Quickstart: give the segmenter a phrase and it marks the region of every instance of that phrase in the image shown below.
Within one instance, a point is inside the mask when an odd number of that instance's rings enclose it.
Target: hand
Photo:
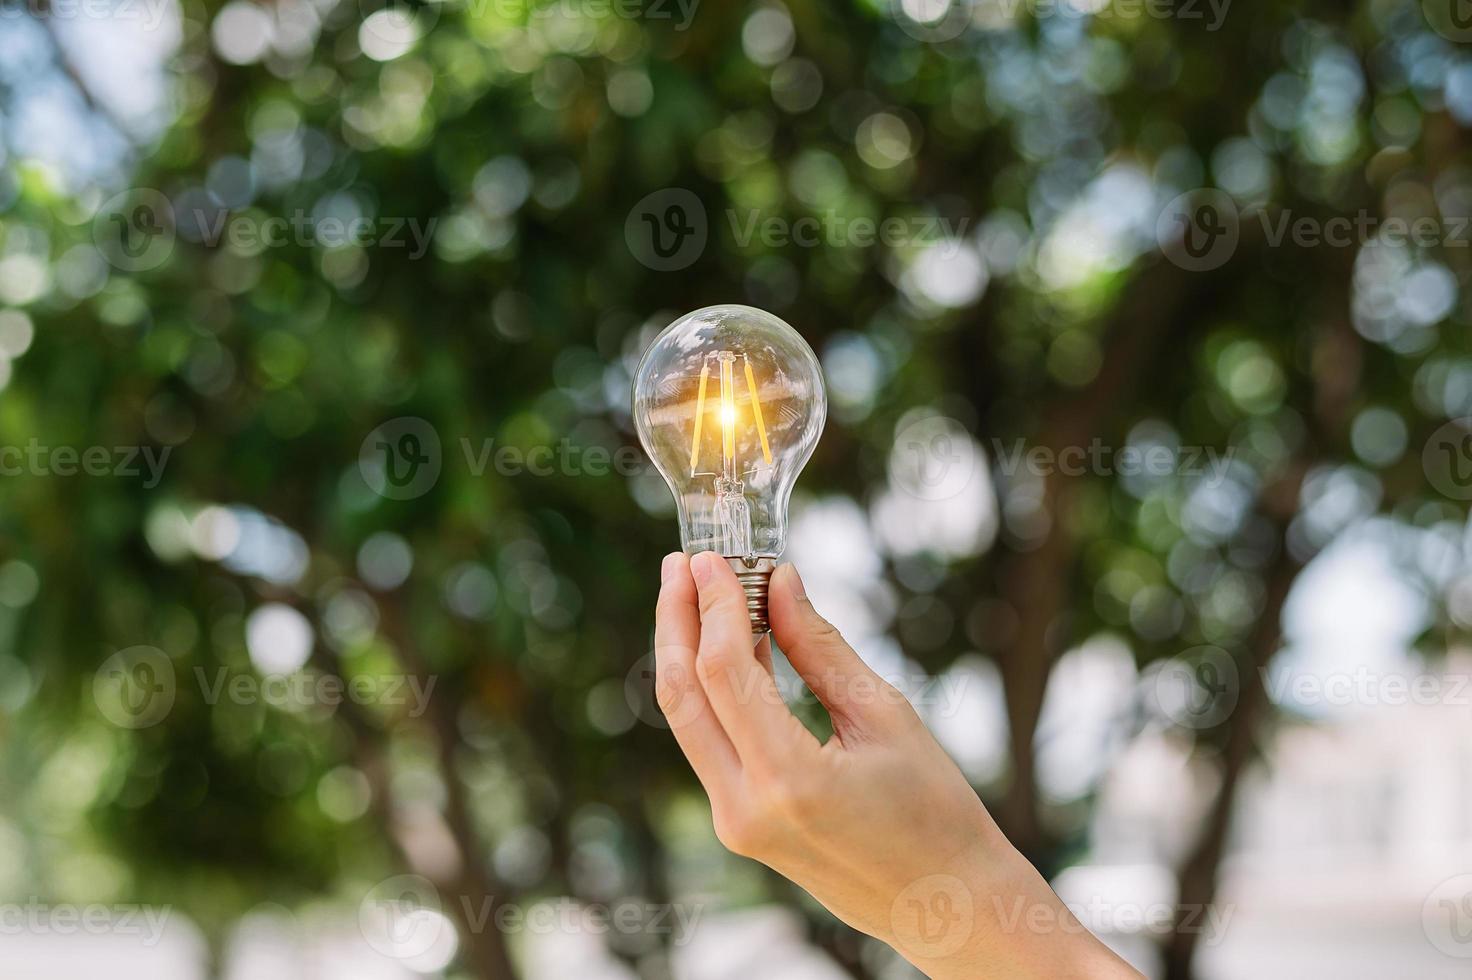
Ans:
[[[711,802],[716,835],[728,849],[764,863],[805,889],[844,922],[891,945],[913,964],[933,978],[1138,977],[1081,926],[1032,867],[1007,842],[960,771],[933,738],[902,694],[872,671],[811,605],[793,565],[779,565],[770,583],[769,617],[779,649],[832,716],[834,736],[821,744],[787,708],[773,680],[768,642],[753,643],[742,589],[725,561],[711,552],[688,557],[678,552],[665,558],[656,621],[657,700]]]

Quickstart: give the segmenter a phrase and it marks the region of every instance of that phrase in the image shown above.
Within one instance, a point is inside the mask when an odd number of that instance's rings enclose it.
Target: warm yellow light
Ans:
[[[721,354],[720,359],[720,406],[716,414],[722,431],[722,447],[724,459],[731,463],[735,460],[736,430],[739,417],[736,401],[733,364],[736,354]],[[689,462],[692,477],[698,471],[700,446],[703,431],[708,383],[711,374],[709,360],[702,364],[698,387]],[[773,459],[753,369],[748,358],[743,357],[744,374],[752,416],[760,443],[763,459],[769,466]]]
[[[772,465],[772,457],[752,367],[749,358],[743,358],[746,379],[754,420],[757,428],[764,459],[768,465]]]
[[[692,476],[696,473],[705,406],[706,393],[709,376],[709,363],[703,363],[700,376],[690,457],[690,466]]]
[[[723,423],[723,447],[725,460],[734,462],[735,452],[735,421],[734,386],[732,368],[733,355],[726,354],[721,357],[721,397],[722,401],[721,416]]]

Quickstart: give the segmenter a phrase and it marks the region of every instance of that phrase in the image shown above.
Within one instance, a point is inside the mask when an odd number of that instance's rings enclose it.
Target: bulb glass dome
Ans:
[[[791,326],[769,313],[744,305],[706,307],[678,318],[657,337],[643,356],[634,381],[634,418],[641,442],[675,495],[683,549],[691,554],[707,550],[751,563],[781,555],[786,543],[788,501],[796,478],[814,450],[826,417],[826,399],[820,365],[811,348]]]

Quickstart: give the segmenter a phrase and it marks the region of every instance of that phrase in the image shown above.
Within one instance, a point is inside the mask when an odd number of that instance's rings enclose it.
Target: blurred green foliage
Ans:
[[[439,868],[445,894],[573,895],[589,900],[715,892],[736,903],[779,897],[803,907],[816,935],[860,975],[878,961],[783,884],[715,851],[696,784],[649,707],[646,657],[660,555],[678,545],[666,491],[649,472],[477,473],[483,447],[632,447],[628,382],[641,349],[674,314],[721,301],[768,307],[803,331],[828,368],[834,412],[797,504],[851,500],[873,522],[884,562],[875,602],[909,663],[934,676],[975,652],[999,665],[1012,740],[1007,766],[977,787],[1030,857],[1055,870],[1083,854],[1090,801],[1044,799],[1031,743],[1051,662],[1101,630],[1121,635],[1141,664],[1214,643],[1251,665],[1272,656],[1285,585],[1321,546],[1370,513],[1450,535],[1463,510],[1430,487],[1417,449],[1445,419],[1468,414],[1467,254],[1454,243],[1311,245],[1272,239],[1279,217],[1465,218],[1472,193],[1463,134],[1472,117],[1472,60],[1408,3],[1201,6],[1165,5],[1160,15],[979,3],[956,35],[879,3],[656,4],[205,5],[193,0],[166,21],[161,94],[142,122],[121,112],[86,60],[110,56],[40,8],[0,27],[18,56],[0,76],[0,123],[12,138],[0,193],[0,444],[168,450],[161,480],[29,470],[0,479],[0,720],[5,736],[0,828],[25,842],[3,865],[0,886],[74,898],[172,902],[218,940],[252,906],[355,902],[370,884],[405,868]],[[953,418],[988,451],[990,526],[964,533],[917,531],[926,502],[890,513],[897,430],[917,407]],[[309,676],[434,678],[430,707],[207,702],[218,674],[257,677],[300,620],[310,626]],[[1187,446],[1232,455],[1226,481],[1003,472],[997,444]],[[160,723],[134,729],[104,718],[93,679],[110,655],[142,645],[164,652],[178,681],[175,704]],[[428,420],[441,442],[439,481],[412,500],[374,494],[358,462],[371,432],[401,416]],[[629,247],[630,210],[667,187],[692,190],[703,204],[710,241],[684,269],[654,271]],[[1216,267],[1192,272],[1158,233],[1166,201],[1199,186],[1221,189],[1240,212],[1240,245]],[[172,206],[172,250],[152,268],[120,269],[107,216],[124,187],[154,189]],[[750,220],[838,224],[899,218],[963,230],[959,241],[801,244],[743,232]],[[70,84],[62,104],[97,141],[82,172],[21,143],[39,86]],[[247,240],[271,218],[362,216],[407,244]],[[1195,737],[1240,768],[1262,714],[1242,715]],[[458,969],[503,975],[496,936],[466,941]],[[264,607],[288,625],[252,649],[248,626]],[[627,949],[649,976],[662,975],[658,951]],[[1214,857],[1199,852],[1182,872],[1210,880]]]

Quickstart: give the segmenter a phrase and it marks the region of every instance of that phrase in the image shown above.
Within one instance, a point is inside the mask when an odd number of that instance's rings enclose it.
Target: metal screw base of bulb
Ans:
[[[758,558],[749,565],[747,559],[727,557],[727,561],[741,585],[744,592],[752,633],[758,635],[767,633],[770,628],[768,618],[768,600],[770,579],[777,563],[774,558]]]

